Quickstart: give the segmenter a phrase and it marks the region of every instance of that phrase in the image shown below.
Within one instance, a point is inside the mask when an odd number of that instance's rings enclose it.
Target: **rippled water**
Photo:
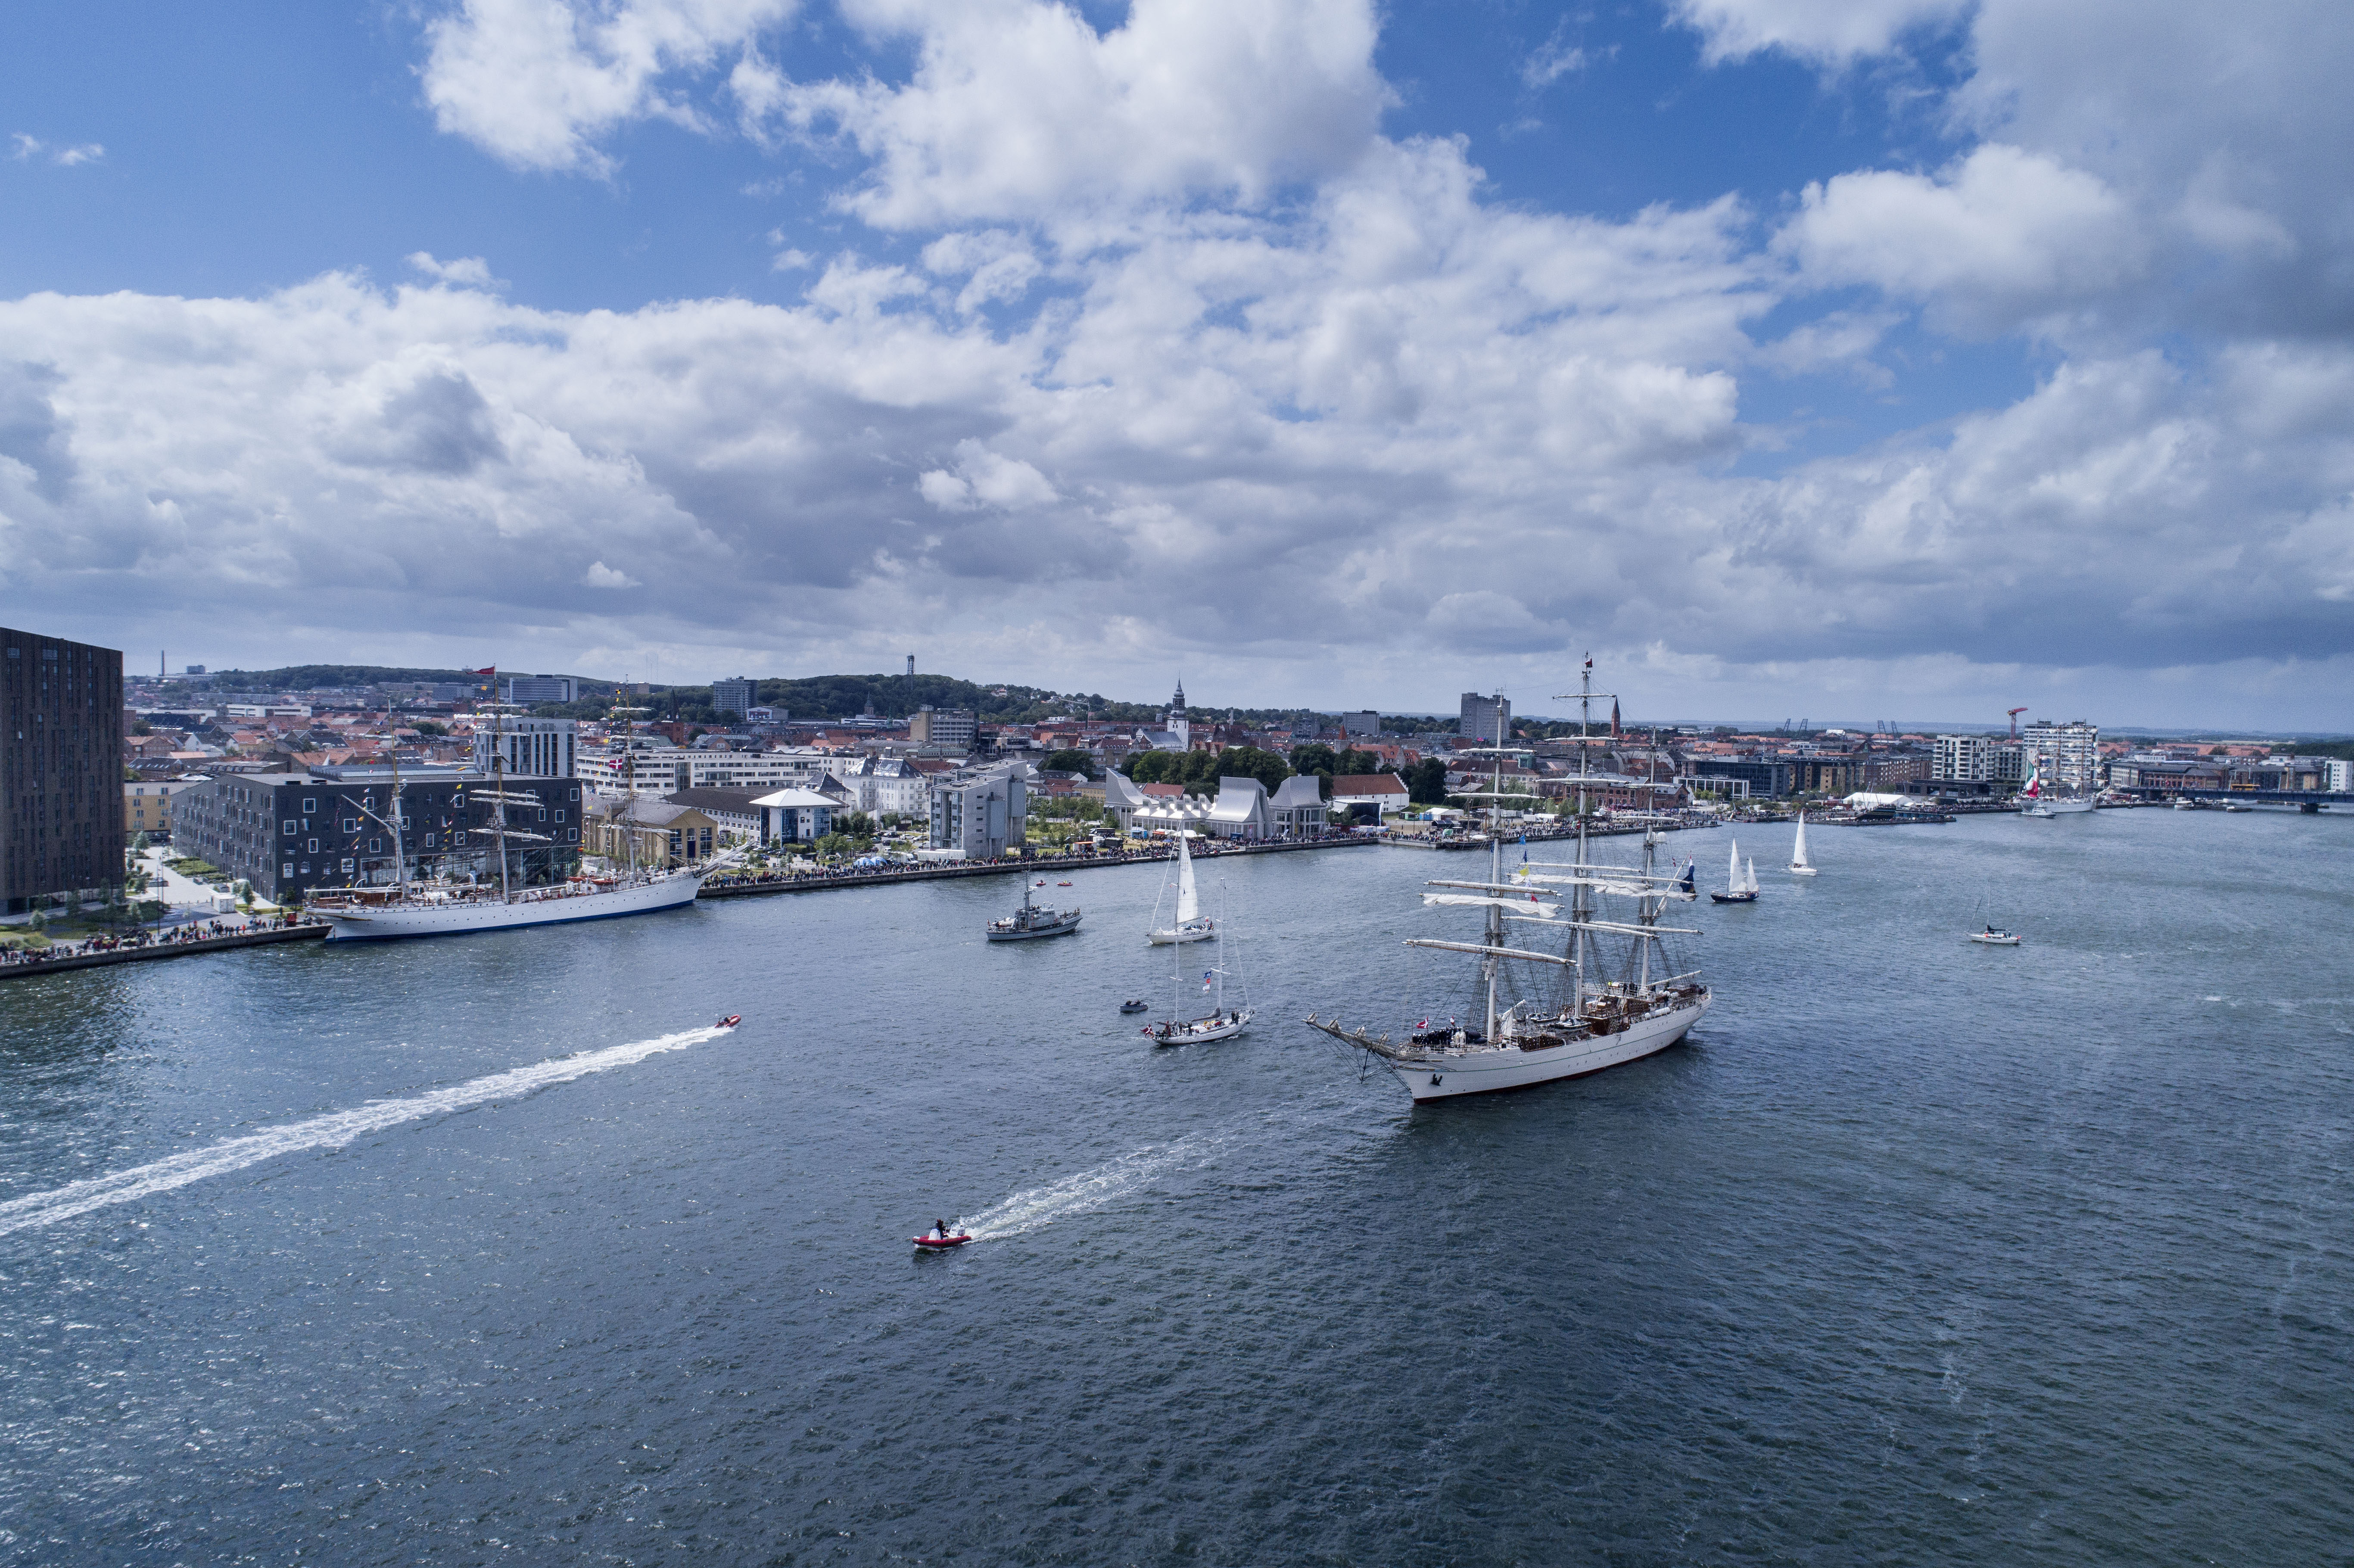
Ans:
[[[0,986],[0,1555],[20,1563],[819,1563],[2302,1562],[2342,1559],[2354,1525],[2349,1274],[2354,822],[2150,811],[1813,834],[1814,883],[1771,873],[1755,908],[1689,907],[1719,1003],[1687,1047],[1589,1080],[1422,1110],[1293,1020],[1310,1009],[1387,1022],[1429,1004],[1437,975],[1394,940],[1447,919],[1409,895],[1469,858],[1378,849],[1219,862],[1261,1022],[1240,1041],[1156,1053],[1113,1009],[1170,972],[1140,938],[1160,877],[1150,866],[1082,874],[1087,929],[1072,940],[990,948],[978,927],[1016,895],[1010,879],[749,900],[611,925],[362,950],[266,948]],[[966,1218],[981,1239],[957,1255],[914,1258],[906,1239],[936,1216]],[[2015,951],[1962,940],[1989,918],[2027,937]],[[1672,840],[1721,876],[1722,832]],[[1784,830],[1750,845],[1762,869],[1787,858]]]

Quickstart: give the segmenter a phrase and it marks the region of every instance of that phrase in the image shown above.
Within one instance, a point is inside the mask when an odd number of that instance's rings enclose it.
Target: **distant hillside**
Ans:
[[[1058,715],[1142,724],[1159,719],[1166,704],[1122,702],[1097,694],[1061,693],[1029,685],[971,682],[939,674],[875,673],[761,679],[757,683],[758,705],[787,709],[796,720],[836,720],[871,711],[880,716],[904,719],[922,705],[974,710],[986,723],[1024,723]],[[309,664],[253,671],[230,670],[213,673],[213,687],[219,691],[263,691],[369,686],[387,683],[472,681],[472,671],[363,665]],[[719,715],[710,706],[710,685],[672,686],[637,701],[652,717],[716,723]],[[618,683],[611,680],[577,677],[586,696],[580,703],[542,705],[535,712],[557,716],[595,717],[606,712]],[[1230,709],[1196,707],[1200,719],[1235,715],[1252,721],[1280,721],[1311,716],[1312,709]],[[501,675],[533,673],[517,668]]]

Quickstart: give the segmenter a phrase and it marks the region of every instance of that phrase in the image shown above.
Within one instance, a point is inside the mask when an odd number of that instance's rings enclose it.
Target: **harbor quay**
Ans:
[[[901,869],[838,870],[777,875],[716,878],[704,884],[698,898],[708,899],[816,891],[1053,870],[1084,870],[1171,860],[1174,850],[1149,850],[921,865]],[[1198,852],[1198,858],[1290,853],[1378,844],[1380,841],[1369,835],[1337,835],[1318,839],[1225,844]]]

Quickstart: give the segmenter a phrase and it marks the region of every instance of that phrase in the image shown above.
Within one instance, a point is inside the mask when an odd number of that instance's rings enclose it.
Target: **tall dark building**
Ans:
[[[121,883],[123,867],[122,657],[120,652],[0,627],[0,896],[9,913],[21,913],[44,895],[69,892],[97,892]]]

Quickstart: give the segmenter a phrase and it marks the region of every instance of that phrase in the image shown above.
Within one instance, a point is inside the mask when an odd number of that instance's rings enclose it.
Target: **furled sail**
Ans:
[[[1426,894],[1424,897],[1426,906],[1493,906],[1515,912],[1542,911],[1548,918],[1559,911],[1560,905],[1536,902],[1530,897],[1513,898],[1489,895],[1469,895]]]

